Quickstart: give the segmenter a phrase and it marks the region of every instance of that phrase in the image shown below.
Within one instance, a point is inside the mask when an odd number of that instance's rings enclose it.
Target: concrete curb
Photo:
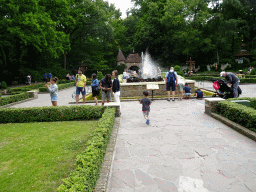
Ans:
[[[104,161],[102,164],[101,169],[100,176],[97,181],[94,192],[104,192],[107,190],[109,174],[111,169],[112,160],[113,158],[116,141],[121,119],[120,117],[116,117],[109,143],[107,147],[106,152],[104,159]]]
[[[250,130],[249,129],[242,126],[218,114],[214,113],[210,113],[210,116],[220,121],[233,129],[242,134],[255,141],[256,141],[256,133]]]

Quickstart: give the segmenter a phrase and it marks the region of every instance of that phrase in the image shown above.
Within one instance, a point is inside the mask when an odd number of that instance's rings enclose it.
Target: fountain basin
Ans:
[[[147,88],[147,84],[153,84],[158,85],[159,89],[154,90],[154,96],[164,96],[164,98],[167,94],[166,89],[166,85],[165,81],[159,81],[157,82],[140,82],[124,83],[120,83],[120,97],[130,97],[139,96],[143,96],[143,90],[146,90]],[[191,89],[191,94],[194,94],[195,84],[196,81],[192,80],[185,80],[185,81]],[[152,94],[152,92],[150,89],[149,91],[149,96],[153,95]],[[177,94],[177,93],[178,92],[174,93]]]

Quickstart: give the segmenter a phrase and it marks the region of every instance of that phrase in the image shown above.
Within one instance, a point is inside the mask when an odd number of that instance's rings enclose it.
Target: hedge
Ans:
[[[115,108],[107,108],[99,121],[98,125],[90,137],[90,138],[86,144],[86,149],[82,153],[77,156],[76,161],[76,167],[74,171],[70,175],[68,178],[63,179],[64,184],[60,185],[57,190],[58,192],[77,191],[82,191],[93,192],[98,178],[100,174],[101,166],[102,162],[104,161],[104,157],[108,143],[110,138],[114,123],[115,119]]]
[[[256,111],[256,98],[246,97],[242,97],[238,98],[232,98],[228,99],[228,101],[237,100],[249,100],[250,102],[250,107],[254,108]]]
[[[26,92],[18,94],[5,97],[1,97],[0,100],[0,106],[6,105],[14,102],[20,101],[26,99],[30,98],[29,97],[29,94]]]
[[[0,98],[2,95],[2,93],[0,93]]]
[[[38,84],[36,84],[24,86],[12,88],[10,88],[6,91],[9,93],[20,91],[24,91],[23,92],[32,90],[33,89],[38,89],[38,88],[43,86],[46,84],[40,83]]]
[[[70,87],[75,86],[75,83],[74,82],[70,82],[68,83],[62,84],[58,84],[58,90],[64,89]],[[46,87],[45,86],[43,87],[39,87],[39,92],[47,92],[48,91]]]
[[[225,79],[222,77],[218,77],[214,76],[216,77],[212,76],[192,76],[190,77],[185,77],[185,79],[189,79],[199,81],[212,81],[212,79]]]
[[[41,122],[62,121],[76,120],[78,119],[89,120],[93,119],[100,118],[103,112],[104,108],[105,107],[99,106],[86,106],[82,105],[84,106],[67,106],[53,107],[55,106],[48,107],[44,107],[22,108],[6,108],[0,109],[0,123],[14,123],[35,122]]]
[[[240,78],[240,83],[256,83],[256,78],[242,78],[241,80]]]
[[[221,115],[236,123],[237,123],[255,132],[256,132],[256,126],[255,128],[256,122],[256,112],[255,108],[249,107],[247,107],[243,105],[232,102],[228,101],[222,101],[218,103],[217,108],[217,112]],[[251,105],[254,106],[255,104]]]

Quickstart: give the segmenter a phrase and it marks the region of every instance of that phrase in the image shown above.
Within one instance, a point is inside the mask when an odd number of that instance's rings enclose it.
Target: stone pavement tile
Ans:
[[[249,169],[245,168],[247,167],[241,166],[237,166],[237,167],[233,172],[235,175],[235,177],[238,181],[243,182],[249,182],[253,180],[256,180],[256,176],[255,173],[254,173]]]
[[[199,158],[194,158],[192,159],[185,159],[179,160],[182,165],[182,175],[186,175],[188,177],[196,179],[200,179],[201,181],[201,173],[200,169],[202,164],[202,160]]]
[[[163,192],[178,192],[178,190],[176,186],[171,182],[167,180],[163,180],[158,178],[156,178],[154,179],[157,184],[159,189]]]
[[[202,179],[204,183],[204,187],[210,190],[222,192],[226,192],[227,191],[227,187],[232,183],[236,181],[235,177],[230,179],[224,176],[220,173],[219,172],[215,172],[204,170],[202,173]]]
[[[134,192],[134,189],[132,188],[112,188],[108,191],[111,192]]]
[[[135,187],[135,188],[134,192],[162,192],[162,190],[158,189],[158,187],[155,183],[155,185],[146,186],[142,185],[138,187]]]
[[[228,188],[227,192],[251,192],[251,191],[245,184],[238,182],[234,182],[229,185],[231,186],[228,186]]]
[[[139,169],[136,169],[135,172],[136,179],[140,182],[140,185],[154,185],[155,183],[152,177],[151,177],[147,174]]]
[[[199,179],[192,178],[187,176],[181,176],[179,182],[179,188],[178,190],[182,192],[192,191],[195,192],[208,192],[210,191],[205,188],[204,188],[203,184],[203,180]]]
[[[128,159],[130,157],[130,153],[129,152],[128,147],[116,147],[115,150],[115,159],[119,159],[117,160],[124,159]]]
[[[133,171],[131,170],[122,170],[124,171],[113,172],[112,174],[112,178],[110,182],[110,188],[129,188],[133,189],[135,186],[135,175]]]
[[[171,154],[174,158],[175,157],[179,159],[188,159],[195,158],[196,156],[195,150],[194,152],[190,147],[185,145],[180,144],[178,145],[177,145],[175,149],[172,152],[171,150]]]

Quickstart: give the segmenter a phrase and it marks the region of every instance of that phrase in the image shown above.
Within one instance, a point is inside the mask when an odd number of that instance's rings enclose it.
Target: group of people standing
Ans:
[[[115,70],[111,73],[114,78],[112,82],[111,78],[111,74],[106,74],[104,78],[99,81],[96,74],[92,74],[92,80],[91,84],[92,90],[92,95],[95,101],[95,105],[99,105],[98,104],[97,96],[99,95],[101,89],[102,91],[102,105],[104,105],[106,99],[108,103],[111,99],[111,92],[113,91],[114,98],[114,102],[120,102],[120,97],[119,99],[120,93],[120,85],[118,77],[118,72],[119,71]],[[82,70],[78,70],[78,74],[76,77],[76,82],[75,80],[76,88],[76,104],[78,104],[80,92],[82,94],[83,98],[83,103],[85,103],[85,99],[86,89],[85,91],[86,83],[86,76],[82,74]]]
[[[177,87],[178,99],[178,100],[182,101],[182,99],[184,95],[185,99],[189,99],[191,95],[191,89],[188,85],[188,83],[185,83],[185,81],[181,79],[178,79],[178,76],[173,67],[172,68],[171,66],[170,71],[167,72],[165,76],[166,87],[167,95],[168,96],[167,101],[170,101],[170,93],[172,90],[172,101],[176,101],[175,100],[174,98],[176,89]],[[198,99],[202,99],[203,97],[203,92],[199,89],[197,89],[196,94],[196,98]],[[184,94],[183,92],[184,90]]]

